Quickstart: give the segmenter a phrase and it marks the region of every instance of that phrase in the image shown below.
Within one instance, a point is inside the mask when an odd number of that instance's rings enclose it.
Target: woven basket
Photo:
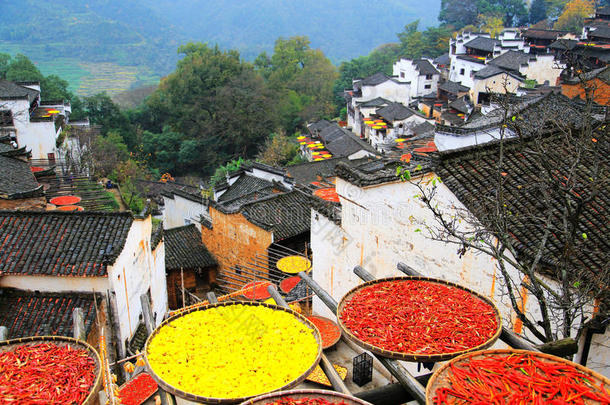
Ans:
[[[334,340],[330,342],[325,346],[321,347],[324,349],[327,349],[332,347],[340,340],[341,336],[341,330],[337,324],[335,322],[328,318],[320,316],[314,315],[312,315],[307,318],[315,318],[325,322],[329,322],[334,325],[338,333],[338,335]]]
[[[64,346],[65,345],[75,349],[84,349],[88,351],[90,357],[94,360],[95,364],[94,373],[96,377],[88,395],[81,405],[92,405],[97,403],[97,393],[101,390],[102,381],[101,360],[97,351],[90,345],[84,341],[68,337],[58,336],[41,336],[39,337],[28,337],[9,340],[0,342],[0,352],[11,351],[20,346],[32,346],[44,343],[51,343]]]
[[[197,395],[183,391],[169,384],[156,374],[149,362],[147,357],[149,344],[159,332],[162,327],[178,318],[195,311],[203,311],[225,306],[243,305],[256,306],[264,306],[274,310],[287,312],[295,317],[309,328],[313,330],[318,346],[318,352],[315,360],[311,367],[298,377],[287,384],[274,390],[287,390],[294,387],[304,381],[309,374],[313,371],[320,361],[322,350],[321,337],[316,327],[302,315],[292,310],[278,306],[264,303],[247,301],[243,302],[224,302],[190,309],[167,319],[153,331],[146,341],[144,352],[144,357],[149,374],[155,379],[160,387],[166,391],[186,400],[199,403],[218,404],[233,404],[242,402],[252,397],[228,398],[220,398],[206,397]],[[256,395],[262,395],[267,393],[265,392]]]
[[[349,405],[371,405],[371,404],[358,398],[337,392],[326,390],[302,389],[303,390],[282,391],[264,395],[243,402],[239,405],[261,405],[272,404],[276,401],[284,397],[289,397],[295,399],[310,398],[312,397],[325,399],[330,402],[336,402],[338,403],[342,401]]]
[[[463,363],[472,359],[480,359],[492,355],[517,354],[526,354],[534,355],[540,359],[555,363],[557,362],[569,365],[577,369],[581,372],[590,376],[594,381],[595,385],[605,384],[606,389],[610,389],[610,380],[602,375],[595,372],[579,364],[551,355],[543,353],[524,350],[504,349],[496,349],[492,350],[483,350],[462,355],[446,363],[434,372],[427,385],[426,390],[426,404],[433,404],[433,399],[438,388],[451,386],[447,378],[450,371],[450,367]],[[586,402],[585,403],[598,404],[598,402]]]
[[[486,297],[476,292],[458,284],[443,280],[428,277],[410,276],[405,277],[394,277],[379,279],[364,283],[350,290],[341,300],[337,308],[337,319],[343,334],[358,345],[375,354],[392,359],[415,362],[435,362],[448,360],[466,353],[484,349],[492,346],[499,337],[501,333],[502,325],[501,317],[499,311],[493,302]],[[390,351],[363,341],[351,333],[350,329],[345,326],[341,319],[341,314],[346,304],[357,292],[366,287],[384,282],[393,281],[403,281],[405,280],[416,280],[427,281],[450,286],[466,291],[487,303],[492,307],[496,315],[497,329],[490,339],[480,345],[461,351],[447,353],[427,354],[410,353]]]

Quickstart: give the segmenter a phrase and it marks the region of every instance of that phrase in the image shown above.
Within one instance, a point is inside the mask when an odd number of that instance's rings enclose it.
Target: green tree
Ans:
[[[6,79],[6,74],[11,60],[11,56],[8,54],[4,53],[0,53],[0,79]]]
[[[6,79],[10,81],[41,81],[44,77],[37,67],[23,54],[17,54],[10,62],[6,71]]]
[[[91,144],[92,151],[91,152],[94,169],[94,173],[100,177],[107,177],[113,172],[120,163],[127,161],[129,158],[129,152],[127,147],[124,143],[121,135],[116,132],[110,132],[105,136],[100,136],[95,138]]]
[[[121,136],[124,143],[128,146],[130,150],[133,150],[137,144],[136,133],[135,129],[131,125],[128,115],[124,112],[115,104],[107,93],[103,92],[83,99],[83,111],[89,117],[92,124],[100,125],[102,129],[102,134],[106,135],[109,131],[113,131]]]
[[[494,38],[504,29],[503,24],[503,20],[501,16],[495,15],[481,15],[480,17],[481,25],[480,29],[481,31],[489,33],[492,38]]]
[[[530,24],[535,24],[539,22],[547,19],[547,6],[545,0],[533,0],[530,7],[529,14],[529,20]]]
[[[441,7],[439,15],[439,21],[458,29],[468,25],[473,25],[476,23],[479,12],[477,5],[476,0],[441,0]]]
[[[274,166],[285,166],[294,159],[298,152],[298,145],[294,139],[289,138],[286,134],[281,132],[282,133],[274,134],[267,138],[261,150],[257,156],[257,160],[262,163]]]
[[[422,32],[418,31],[419,20],[418,20],[405,26],[404,30],[397,34],[401,45],[400,52],[401,56],[404,56],[410,59],[417,59],[421,58],[426,46],[425,40]]]

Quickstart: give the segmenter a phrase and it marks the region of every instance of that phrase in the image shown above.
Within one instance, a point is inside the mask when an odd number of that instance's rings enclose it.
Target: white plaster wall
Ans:
[[[94,292],[106,293],[109,287],[108,277],[72,277],[21,275],[6,275],[0,277],[0,287],[13,288],[30,291],[53,292]]]
[[[153,317],[156,313],[155,320],[155,326],[159,326],[168,310],[167,285],[165,269],[165,248],[164,241],[161,241],[152,253],[152,266],[151,289],[151,294]]]
[[[523,82],[510,75],[503,73],[483,79],[474,78],[473,84],[470,90],[470,98],[476,105],[480,104],[478,99],[479,93],[494,92],[492,93],[504,94],[507,89],[511,93],[515,93],[519,87]]]
[[[481,145],[492,141],[499,140],[501,136],[500,129],[498,128],[491,128],[487,130],[480,131],[467,135],[462,135],[456,136],[443,133],[435,133],[435,137],[434,141],[439,151],[445,151],[458,149],[476,145]],[[510,138],[516,135],[509,130],[505,130],[504,137],[506,138]]]
[[[360,188],[337,177],[336,186],[341,201],[342,211],[342,226],[337,226],[313,210],[312,217],[312,244],[314,279],[338,301],[352,288],[360,284],[361,280],[353,274],[353,268],[357,265],[364,267],[377,278],[402,275],[395,267],[400,260],[425,275],[460,283],[490,298],[498,306],[505,325],[513,325],[514,317],[508,298],[503,295],[501,277],[495,260],[488,256],[469,251],[461,257],[457,254],[457,245],[432,240],[427,237],[422,223],[434,225],[433,216],[420,200],[414,197],[420,193],[414,184],[407,182],[399,182]],[[448,212],[465,208],[444,184],[437,183],[436,201],[440,209]],[[531,296],[524,307],[534,318],[539,318],[539,309]],[[314,312],[329,316],[329,311],[318,300],[314,299]],[[591,349],[591,358],[599,358],[599,353],[608,351],[597,343]],[[513,277],[521,279],[515,269],[507,268]],[[426,181],[435,176],[431,174],[422,179]]]
[[[269,181],[276,181],[282,183],[286,187],[292,189],[292,184],[285,181],[285,177],[277,174],[268,172],[255,167],[252,167],[252,176],[263,179]]]
[[[592,369],[609,378],[610,378],[610,327],[607,326],[605,334],[594,334],[592,338],[591,347],[586,366]]]
[[[47,153],[57,153],[55,142],[59,132],[56,132],[54,121],[44,121],[42,122],[28,122],[27,125],[17,126],[17,141],[19,147],[27,146],[28,149],[31,149],[33,159],[47,159]]]
[[[458,82],[464,86],[469,87],[473,87],[473,74],[478,71],[485,67],[485,65],[457,58],[458,57],[452,57],[452,60],[450,74],[450,81]],[[464,69],[464,75],[460,74],[460,69]]]
[[[185,220],[190,220],[190,223],[195,223],[199,230],[202,230],[199,221],[200,214],[209,219],[209,215],[207,207],[203,202],[206,201],[202,197],[202,203],[195,202],[175,194],[173,199],[164,196],[163,225],[165,230],[186,225]]]
[[[557,85],[559,77],[565,66],[555,61],[554,55],[537,55],[535,61],[530,61],[527,67],[522,67],[519,72],[528,78],[526,79],[535,80],[539,84],[544,84],[545,81],[548,81],[549,85],[553,86]]]
[[[381,97],[391,101],[398,102],[407,105],[410,101],[410,85],[407,83],[398,83],[392,80],[388,80],[376,86],[362,86],[362,96],[359,101],[371,100],[377,97]]]
[[[150,241],[152,225],[150,216],[145,219],[135,219],[130,230],[123,250],[115,262],[113,266],[109,267],[108,275],[111,286],[116,295],[119,318],[119,333],[122,344],[133,335],[137,326],[141,312],[140,296],[151,289],[151,300],[154,304],[155,311],[162,306],[161,303],[165,300],[163,305],[167,305],[167,292],[164,281],[159,280],[153,281],[155,274],[154,262],[150,248]]]

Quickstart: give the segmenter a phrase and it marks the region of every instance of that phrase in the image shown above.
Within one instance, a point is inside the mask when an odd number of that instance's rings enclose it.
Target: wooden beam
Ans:
[[[75,308],[73,311],[73,338],[82,340],[86,342],[86,332],[83,312],[82,308]]]
[[[143,319],[147,330],[148,335],[152,334],[155,328],[154,320],[152,314],[151,303],[148,294],[140,294],[140,299],[141,303]]]

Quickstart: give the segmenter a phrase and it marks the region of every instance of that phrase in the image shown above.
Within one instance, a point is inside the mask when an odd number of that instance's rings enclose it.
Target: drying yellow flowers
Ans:
[[[303,271],[308,272],[311,267],[311,262],[307,258],[299,256],[288,256],[279,260],[276,265],[278,269],[282,271],[282,272],[294,274]]]
[[[209,398],[241,398],[253,396],[279,389],[302,375],[315,363],[319,350],[313,331],[288,312],[261,306],[236,304],[191,312],[163,326],[149,343],[147,357],[153,371],[166,382],[178,389],[196,395]]]

